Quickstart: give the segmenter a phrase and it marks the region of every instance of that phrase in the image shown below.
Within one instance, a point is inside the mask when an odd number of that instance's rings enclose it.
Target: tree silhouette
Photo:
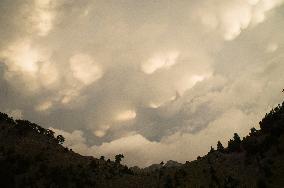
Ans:
[[[0,123],[1,121],[9,123],[14,124],[14,122],[13,118],[9,117],[7,114],[3,113],[0,112]]]
[[[253,135],[252,136],[256,134],[257,131],[253,126],[250,130],[250,131],[249,135]]]
[[[115,156],[115,161],[116,163],[120,163],[122,159],[123,158],[124,158],[123,154],[119,154]]]
[[[59,144],[63,144],[65,140],[65,139],[62,135],[58,135],[56,138],[56,139]]]
[[[234,136],[232,141],[231,138],[229,142],[228,143],[228,149],[231,153],[232,152],[240,151],[240,148],[241,140],[238,134],[236,133],[234,133]]]
[[[217,147],[217,151],[223,152],[224,150],[224,148],[221,142],[219,141],[218,140]]]
[[[238,134],[236,133],[234,133],[234,137],[232,138],[234,138],[234,142],[235,142],[239,144],[241,143],[241,140]]]
[[[211,146],[209,153],[211,153],[215,151],[215,149]]]

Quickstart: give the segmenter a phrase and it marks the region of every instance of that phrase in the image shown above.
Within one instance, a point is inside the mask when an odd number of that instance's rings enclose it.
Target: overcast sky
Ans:
[[[124,153],[126,164],[143,166],[172,159],[181,162],[193,160],[199,155],[205,155],[209,150],[211,145],[215,147],[219,139],[225,146],[235,131],[244,137],[251,127],[258,127],[258,122],[272,107],[282,102],[283,96],[281,92],[284,86],[284,0],[151,0],[145,1],[121,0],[0,0],[0,110],[18,118],[28,119],[46,128],[51,128],[66,137],[65,145],[84,155],[104,156],[113,158],[115,154]]]

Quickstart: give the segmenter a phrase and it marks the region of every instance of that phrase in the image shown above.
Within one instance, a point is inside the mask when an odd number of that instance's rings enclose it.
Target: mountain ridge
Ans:
[[[212,146],[208,154],[193,161],[188,161],[184,164],[169,160],[166,164],[154,164],[143,169],[136,167],[129,168],[119,163],[124,155],[117,155],[115,161],[107,160],[102,157],[99,159],[93,157],[80,155],[63,146],[64,139],[61,135],[55,136],[52,130],[42,128],[38,125],[25,120],[14,120],[4,113],[0,113],[0,166],[0,187],[111,187],[163,187],[167,188],[174,187],[244,187],[276,187],[274,188],[284,187],[284,138],[283,134],[284,130],[284,102],[273,109],[259,122],[260,130],[252,128],[250,133],[242,139],[235,133],[233,139],[228,141],[228,147],[224,148],[220,142],[218,142],[216,151]]]

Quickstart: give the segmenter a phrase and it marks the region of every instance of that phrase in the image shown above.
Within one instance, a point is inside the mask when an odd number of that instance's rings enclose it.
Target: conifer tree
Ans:
[[[224,148],[221,142],[219,141],[218,140],[217,147],[217,151],[223,152],[224,150]]]

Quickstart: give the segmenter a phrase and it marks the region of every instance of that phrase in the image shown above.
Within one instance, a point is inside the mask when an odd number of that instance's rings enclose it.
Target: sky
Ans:
[[[0,0],[0,111],[7,113],[17,119],[27,119],[64,136],[66,140],[64,145],[83,155],[99,157],[103,155],[112,160],[116,154],[123,153],[125,157],[122,163],[143,167],[163,161],[174,160],[181,162],[190,161],[208,152],[211,146],[215,147],[219,139],[225,147],[236,131],[241,137],[248,134],[251,127],[258,127],[258,123],[267,112],[283,100],[284,72],[284,0],[181,0],[177,1],[161,0],[136,1],[131,0]]]

